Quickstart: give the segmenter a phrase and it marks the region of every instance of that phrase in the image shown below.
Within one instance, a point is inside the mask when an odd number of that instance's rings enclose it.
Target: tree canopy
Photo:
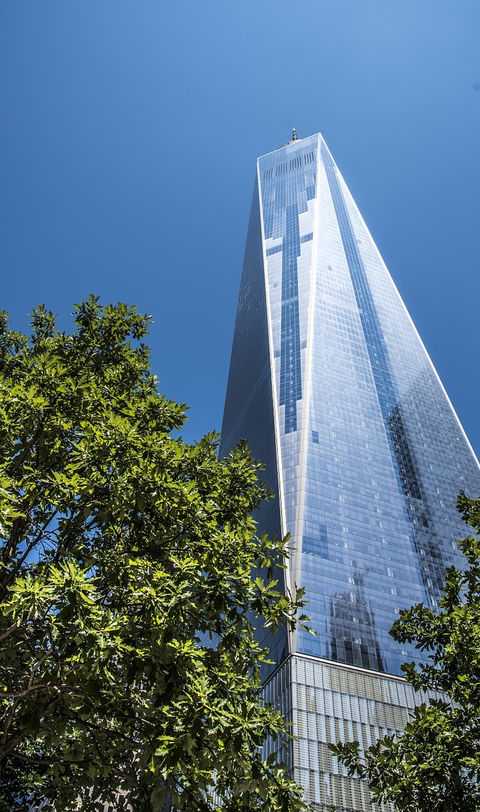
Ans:
[[[407,680],[414,688],[434,692],[430,701],[415,708],[404,732],[397,737],[391,736],[384,737],[362,754],[358,742],[335,745],[332,749],[348,767],[350,773],[368,779],[374,801],[392,801],[399,812],[478,812],[480,807],[480,540],[477,536],[469,536],[459,543],[469,567],[463,572],[452,567],[447,569],[444,593],[437,614],[420,603],[402,612],[390,631],[395,640],[402,642],[415,642],[418,649],[425,654],[425,663],[419,667],[409,662],[402,667]],[[473,500],[461,495],[457,503],[465,521],[480,535],[480,499]]]
[[[278,591],[274,573],[287,554],[286,541],[258,537],[252,512],[268,494],[257,477],[259,467],[244,444],[219,461],[215,434],[188,446],[179,435],[186,408],[160,396],[144,342],[149,319],[123,304],[102,307],[94,296],[75,307],[75,328],[71,335],[57,330],[54,316],[43,306],[34,310],[30,337],[9,329],[5,313],[0,320],[0,710],[0,809],[26,808],[28,798],[47,799],[59,810],[93,810],[109,800],[118,809],[159,810],[167,797],[178,810],[257,810],[303,810],[300,790],[273,759],[263,762],[258,750],[266,735],[285,735],[286,725],[278,712],[260,701],[259,664],[269,656],[255,639],[253,625],[294,625],[303,601],[301,591],[286,596]]]

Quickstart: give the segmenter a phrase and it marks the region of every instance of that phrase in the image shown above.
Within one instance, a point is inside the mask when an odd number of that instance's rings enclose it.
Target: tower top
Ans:
[[[290,140],[280,146],[278,149],[283,149],[281,148],[286,147],[300,140],[297,133],[296,128],[292,128],[292,135]]]

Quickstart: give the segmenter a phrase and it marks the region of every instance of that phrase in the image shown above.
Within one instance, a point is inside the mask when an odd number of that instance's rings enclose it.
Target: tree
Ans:
[[[94,296],[76,307],[75,330],[71,336],[57,330],[53,315],[42,306],[33,311],[31,337],[9,330],[5,313],[0,321],[0,655],[2,736],[0,743],[0,809],[26,808],[28,798],[47,799],[58,810],[94,810],[108,800],[118,809],[159,810],[168,797],[176,810],[217,810],[212,787],[224,810],[301,810],[301,791],[273,759],[263,762],[258,751],[266,735],[284,735],[287,727],[278,712],[260,700],[259,665],[269,654],[255,641],[253,623],[294,626],[303,599],[300,589],[294,596],[279,594],[274,574],[287,554],[286,542],[256,536],[252,512],[268,494],[257,478],[259,467],[244,444],[219,461],[215,434],[189,446],[177,434],[185,419],[185,408],[159,396],[144,339],[149,320],[124,304],[102,307]]]
[[[438,614],[420,604],[401,612],[390,633],[399,642],[415,642],[418,649],[426,654],[426,662],[418,668],[411,662],[402,666],[407,681],[417,690],[440,692],[442,698],[432,698],[415,709],[403,733],[397,737],[388,736],[380,740],[362,755],[358,742],[336,745],[331,748],[343,761],[350,773],[368,779],[373,797],[376,801],[392,801],[398,811],[422,812],[479,812],[480,803],[480,538],[471,535],[459,543],[468,563],[465,573],[452,567],[447,569],[444,592]],[[465,521],[480,535],[480,499],[472,500],[463,495],[458,498],[458,505]]]

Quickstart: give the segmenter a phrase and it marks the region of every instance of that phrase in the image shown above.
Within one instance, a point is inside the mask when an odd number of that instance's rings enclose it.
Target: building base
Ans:
[[[371,802],[368,782],[351,777],[328,748],[328,744],[356,740],[366,749],[383,736],[401,732],[415,706],[429,700],[425,692],[416,692],[403,678],[332,662],[305,655],[291,655],[277,669],[264,686],[264,699],[281,711],[290,724],[295,740],[286,742],[269,740],[265,745],[265,756],[274,751],[278,752],[280,760],[286,763],[296,781],[304,787],[306,800],[319,812],[364,812],[393,812],[394,808],[391,804],[379,805]]]

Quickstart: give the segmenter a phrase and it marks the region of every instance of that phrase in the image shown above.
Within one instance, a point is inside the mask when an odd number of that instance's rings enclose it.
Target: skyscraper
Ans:
[[[400,663],[416,658],[416,650],[394,642],[388,632],[400,609],[419,601],[436,608],[446,565],[461,561],[455,540],[466,534],[454,505],[460,489],[475,497],[480,493],[479,465],[435,370],[367,228],[320,134],[299,140],[295,133],[292,141],[258,160],[237,314],[222,431],[221,454],[246,437],[256,457],[265,463],[264,478],[278,497],[259,511],[261,530],[292,537],[292,553],[283,576],[285,586],[305,585],[314,637],[300,630],[267,638],[275,663],[265,680],[265,696],[280,707],[291,722],[297,740],[281,753],[318,809],[371,810],[367,785],[347,776],[328,750],[328,742],[356,738],[367,747],[375,738],[403,727],[416,698],[400,676]]]

